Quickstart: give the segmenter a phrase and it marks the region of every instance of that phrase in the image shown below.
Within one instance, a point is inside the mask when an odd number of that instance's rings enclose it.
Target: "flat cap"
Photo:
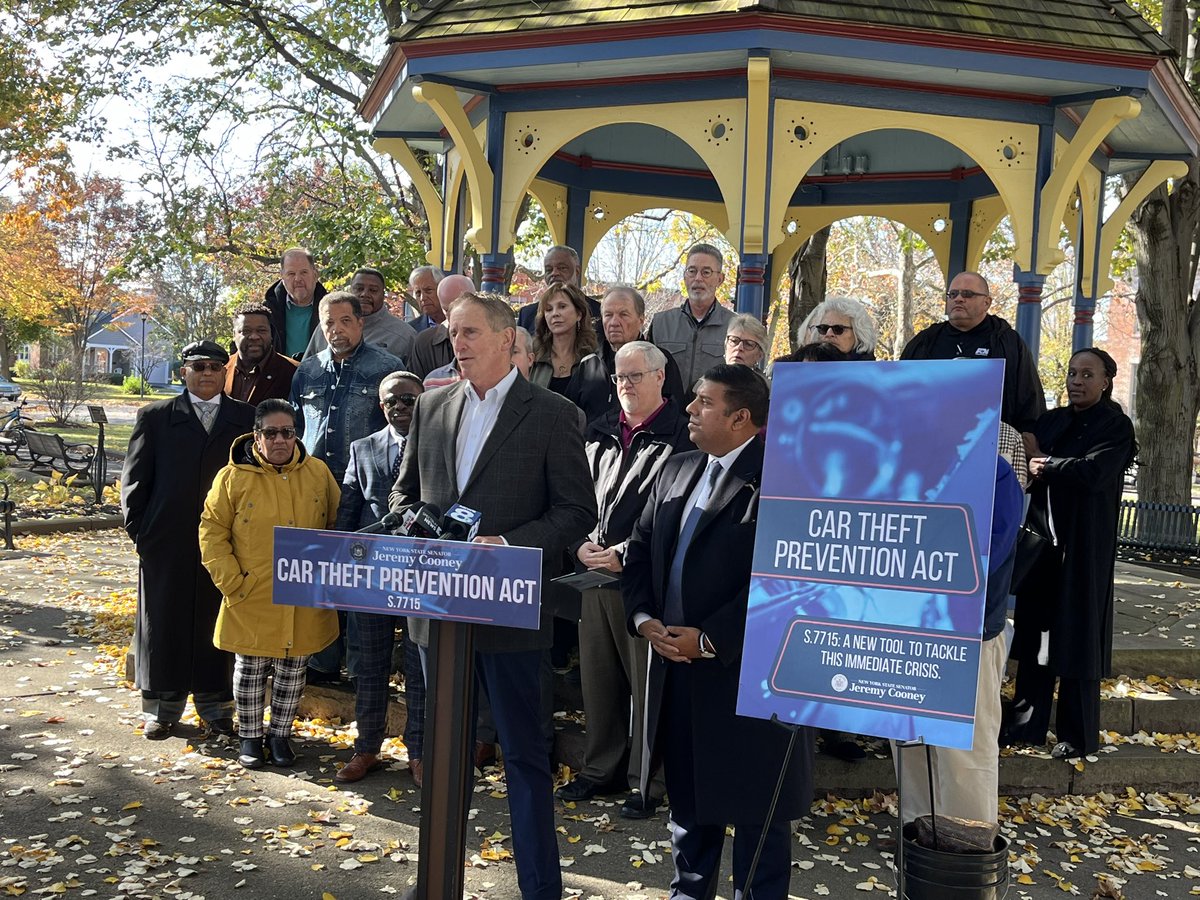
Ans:
[[[227,365],[230,355],[218,344],[210,340],[200,340],[187,345],[182,351],[181,358],[184,363],[200,360],[213,360]]]

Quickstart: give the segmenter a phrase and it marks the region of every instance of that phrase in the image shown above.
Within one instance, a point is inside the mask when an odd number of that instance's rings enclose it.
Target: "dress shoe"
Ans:
[[[410,759],[409,764],[409,771],[417,788],[423,788],[423,766],[422,759]]]
[[[578,776],[556,791],[556,796],[563,801],[581,801],[590,800],[601,793],[602,785],[582,776]]]
[[[337,685],[341,683],[341,676],[340,672],[325,672],[309,668],[306,673],[306,679],[305,683],[309,685]]]
[[[271,765],[285,768],[293,766],[297,762],[297,757],[291,746],[288,737],[267,736],[267,745]]]
[[[163,740],[170,736],[174,723],[172,722],[154,719],[144,723],[143,730],[143,736],[148,740],[156,741]]]
[[[1068,742],[1059,742],[1052,748],[1051,753],[1052,758],[1059,759],[1073,759],[1081,757],[1084,755]]]
[[[208,738],[213,738],[217,737],[224,738],[231,738],[235,736],[234,726],[232,718],[218,718],[205,723]]]
[[[489,743],[477,741],[475,745],[474,758],[474,764],[476,768],[481,770],[487,766],[495,763],[496,757],[495,747],[494,743]]]
[[[858,743],[848,738],[831,742],[822,742],[822,752],[826,755],[848,762],[857,762],[865,759],[866,753]]]
[[[335,782],[342,783],[353,783],[359,781],[372,772],[382,768],[383,764],[376,754],[364,752],[356,752],[348,763],[337,772],[334,777]]]
[[[660,798],[644,796],[640,791],[634,790],[625,799],[619,811],[620,817],[628,819],[646,819],[654,816],[662,802]]]
[[[240,754],[237,761],[245,768],[250,769],[260,769],[266,764],[264,738],[240,738]]]

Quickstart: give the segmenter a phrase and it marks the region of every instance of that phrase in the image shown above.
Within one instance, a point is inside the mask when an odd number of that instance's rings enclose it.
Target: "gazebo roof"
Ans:
[[[428,0],[407,14],[404,24],[393,31],[392,38],[405,42],[439,38],[478,37],[553,29],[642,24],[740,14],[756,14],[808,20],[814,27],[823,22],[912,30],[987,39],[1120,53],[1174,55],[1170,47],[1132,8],[1119,0],[993,0],[966,3],[956,0],[723,0],[678,3],[673,0],[628,0],[618,5],[605,0]]]

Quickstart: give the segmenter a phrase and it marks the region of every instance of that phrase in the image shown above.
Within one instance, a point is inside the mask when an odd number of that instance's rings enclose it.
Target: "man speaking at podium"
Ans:
[[[597,511],[576,408],[566,400],[525,380],[510,362],[516,324],[510,307],[498,297],[467,293],[453,307],[446,323],[463,380],[418,397],[399,476],[390,496],[390,510],[398,513],[424,502],[446,510],[456,503],[481,513],[477,541],[542,548],[542,584],[558,574],[567,545],[583,539],[596,523]],[[504,759],[512,826],[514,858],[522,900],[560,900],[562,887],[554,819],[550,752],[540,722],[540,668],[542,651],[551,645],[551,614],[543,604],[540,630],[476,625],[475,658],[477,677],[491,704]],[[428,621],[412,620],[419,644],[427,641]],[[430,704],[436,703],[436,684],[431,686]]]

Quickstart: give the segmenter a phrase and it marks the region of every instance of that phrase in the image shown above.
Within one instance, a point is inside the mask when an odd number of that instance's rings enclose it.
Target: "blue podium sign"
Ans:
[[[738,702],[738,714],[902,740],[921,738],[931,745],[970,749],[983,621],[1003,375],[1002,360],[943,361],[812,363],[785,364],[775,367]]]
[[[282,527],[274,528],[273,603],[317,607],[531,629],[540,627],[541,549]]]

